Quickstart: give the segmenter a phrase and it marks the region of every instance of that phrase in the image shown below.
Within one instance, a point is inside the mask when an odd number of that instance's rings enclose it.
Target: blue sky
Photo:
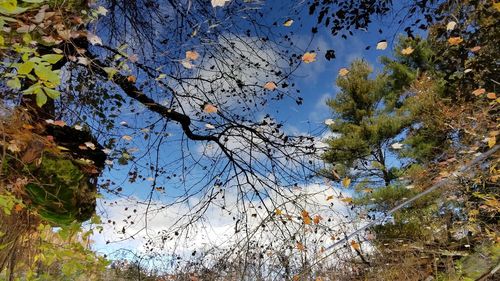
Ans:
[[[357,31],[345,40],[339,36],[334,37],[324,28],[319,27],[319,32],[312,37],[311,31],[316,19],[307,15],[307,9],[306,5],[299,16],[284,9],[274,8],[272,12],[269,11],[269,23],[276,21],[280,23],[276,28],[279,33],[291,31],[293,44],[305,52],[312,51],[317,52],[317,61],[307,64],[302,64],[293,75],[293,82],[300,91],[304,101],[302,105],[297,105],[293,99],[286,99],[272,103],[255,114],[262,117],[267,113],[284,123],[285,131],[291,134],[312,133],[320,137],[328,131],[323,121],[332,116],[325,103],[326,99],[334,97],[338,89],[335,85],[335,80],[340,69],[346,67],[355,59],[362,58],[374,66],[375,71],[381,71],[377,58],[382,55],[390,56],[398,27],[387,28],[389,22],[393,22],[392,18],[381,19],[370,26],[369,31]],[[137,249],[144,240],[139,238],[145,236],[143,232],[124,242],[106,245],[106,240],[120,239],[119,231],[124,224],[134,232],[136,229],[123,221],[143,221],[144,206],[135,202],[144,200],[150,195],[152,180],[146,178],[155,176],[146,170],[139,170],[146,180],[139,180],[135,183],[129,183],[126,178],[130,167],[114,165],[112,169],[106,171],[102,177],[103,180],[111,179],[119,183],[123,189],[120,196],[105,194],[106,205],[102,200],[99,209],[104,221],[110,218],[118,222],[115,226],[106,230],[103,236],[95,235],[95,247],[99,252],[108,253],[120,248]],[[123,114],[117,122],[126,122],[128,125],[120,125],[116,131],[121,135],[129,135],[134,138],[129,142],[121,140],[127,147],[141,149],[134,155],[139,155],[151,139],[143,140],[143,136],[150,133],[140,131],[148,122],[132,114]],[[165,187],[167,192],[152,191],[154,208],[161,208],[160,203],[170,203],[183,192],[181,180],[159,178],[157,179],[156,185]],[[165,162],[171,162],[172,167],[177,166],[176,159],[181,158],[181,150],[174,145],[181,136],[177,124],[169,123],[166,131],[171,134],[162,140],[166,142],[158,156]],[[196,176],[186,181],[186,185],[204,178],[204,171],[198,168],[190,173]],[[387,50],[376,50],[376,43],[384,39],[389,42]],[[280,1],[268,1],[263,8],[264,13],[269,6],[279,7],[284,3]],[[335,50],[336,58],[330,61],[325,60],[325,52],[330,49]],[[287,27],[280,24],[288,19],[295,19],[293,26]],[[165,222],[158,219],[152,229],[160,229]],[[192,147],[196,151],[198,144],[191,143]],[[382,34],[377,33],[378,28],[385,30]],[[224,230],[225,224],[221,222],[219,227]],[[150,120],[157,120],[153,113]],[[215,13],[220,12],[220,8],[216,8]],[[364,49],[370,45],[370,50]],[[317,183],[322,179],[315,179]],[[216,222],[220,218],[213,218]],[[172,221],[175,217],[169,217]],[[137,212],[132,211],[139,208]]]

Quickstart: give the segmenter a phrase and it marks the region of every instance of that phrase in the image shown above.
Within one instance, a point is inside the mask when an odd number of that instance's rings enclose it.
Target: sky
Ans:
[[[270,14],[269,21],[283,22],[288,19],[294,19],[294,23],[289,27],[279,25],[275,28],[293,32],[292,39],[295,46],[304,51],[317,52],[317,61],[308,64],[302,63],[293,75],[293,81],[301,92],[304,104],[298,105],[293,99],[287,99],[265,106],[258,115],[270,114],[284,123],[284,130],[291,134],[315,134],[318,142],[330,135],[324,121],[332,116],[325,100],[334,97],[339,90],[335,84],[335,80],[341,68],[347,68],[354,59],[364,59],[374,66],[375,72],[382,71],[378,59],[380,55],[390,56],[399,28],[389,24],[395,20],[391,17],[379,19],[366,31],[357,31],[346,39],[332,36],[325,28],[319,28],[319,32],[313,36],[310,31],[316,19],[307,15],[307,5],[298,15],[280,7],[282,3],[278,1],[267,1],[262,9]],[[145,180],[132,183],[126,181],[129,166],[120,166],[115,163],[101,177],[102,181],[111,180],[118,182],[123,189],[118,195],[104,194],[104,198],[99,200],[98,212],[105,223],[103,232],[94,234],[94,249],[103,254],[120,257],[123,251],[115,252],[121,249],[144,252],[144,246],[150,236],[158,243],[159,233],[173,225],[177,218],[185,213],[200,201],[203,193],[198,194],[185,203],[167,208],[162,207],[165,202],[170,203],[181,193],[182,189],[170,191],[171,181],[154,180],[152,174],[142,170]],[[177,239],[166,243],[167,253],[175,252],[188,257],[195,250],[217,247],[225,247],[241,238],[235,234],[235,221],[229,211],[223,211],[218,207],[207,208],[206,218],[209,222],[203,221],[191,231],[191,236],[179,243]],[[335,217],[337,221],[331,224],[341,225],[350,214],[348,206],[338,199],[332,201],[324,200],[330,195],[338,196],[343,191],[336,185],[325,183],[323,179],[314,179],[313,182],[303,183],[298,190],[290,190],[291,194],[315,194],[312,201],[301,202],[311,210],[325,217]],[[124,122],[119,127],[120,133],[130,135],[133,139],[127,143],[129,148],[142,149],[150,140],[142,139],[149,133],[134,129],[147,124],[133,115],[122,114],[117,122]],[[158,155],[175,163],[180,154],[177,150],[165,150]],[[177,139],[181,137],[179,130],[168,126],[167,131],[171,134],[168,138]],[[376,44],[383,39],[389,42],[387,50],[376,50]],[[324,58],[326,50],[335,49],[336,58],[329,61]],[[153,182],[158,186],[164,186],[169,190],[163,193],[150,189]],[[226,203],[236,199],[233,193],[226,191]],[[150,206],[142,202],[154,192]],[[231,6],[230,0],[225,7],[214,8],[214,13]],[[203,169],[191,172],[203,178]],[[257,217],[261,218],[267,215],[261,210],[257,210]],[[362,219],[346,229],[351,229],[363,223]],[[196,144],[199,151],[208,147]],[[381,34],[376,31],[380,28],[385,31]],[[143,215],[146,211],[150,213],[147,218]],[[126,228],[126,236],[121,232]],[[274,7],[271,13],[268,7]]]

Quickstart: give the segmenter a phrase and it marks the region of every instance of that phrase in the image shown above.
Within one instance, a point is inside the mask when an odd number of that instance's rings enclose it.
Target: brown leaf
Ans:
[[[448,43],[453,46],[458,45],[463,42],[463,39],[460,37],[451,37],[448,39]]]
[[[353,240],[350,242],[350,243],[353,249],[359,251],[360,249],[360,244]]]

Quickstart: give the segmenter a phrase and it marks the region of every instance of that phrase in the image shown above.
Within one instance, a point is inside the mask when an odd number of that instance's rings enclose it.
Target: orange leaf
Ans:
[[[296,246],[298,250],[303,251],[305,250],[305,248],[303,244],[299,242],[298,241]]]
[[[136,77],[132,75],[131,75],[127,77],[127,81],[133,83],[137,82],[136,81]]]
[[[485,93],[486,92],[484,88],[479,88],[475,90],[471,93],[474,94],[472,95],[479,96]]]
[[[304,224],[311,224],[311,219],[308,212],[305,210],[304,209],[301,213],[301,214]]]
[[[496,99],[497,98],[495,93],[494,92],[490,92],[487,94],[487,98],[492,99]]]
[[[265,83],[264,87],[263,85],[264,89],[269,90],[271,91],[276,89],[277,87],[276,83],[271,81],[270,81],[266,83]]]
[[[275,212],[276,215],[282,215],[282,211],[280,209],[276,209]]]
[[[213,113],[217,113],[218,109],[214,105],[210,104],[205,104],[203,111],[210,114]]]
[[[319,224],[319,223],[322,218],[320,215],[315,215],[314,219],[313,220],[314,224]]]
[[[463,42],[463,39],[460,37],[451,37],[448,39],[448,43],[453,46],[458,45]]]
[[[186,51],[186,59],[189,60],[195,60],[199,58],[199,54],[195,51]]]
[[[57,120],[53,122],[52,125],[63,127],[67,124],[63,121],[61,120]]]
[[[302,61],[305,63],[310,63],[316,61],[316,53],[306,52],[302,57]]]
[[[470,49],[470,51],[474,53],[478,52],[481,48],[481,46],[476,46]]]
[[[16,204],[14,208],[15,211],[18,212],[22,211],[23,207],[21,204]]]
[[[350,242],[350,243],[353,249],[359,251],[360,249],[360,244],[353,240]]]

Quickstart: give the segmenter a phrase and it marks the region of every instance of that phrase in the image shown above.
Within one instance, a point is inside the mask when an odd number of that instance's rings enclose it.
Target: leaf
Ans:
[[[217,7],[221,7],[225,6],[226,2],[230,2],[232,0],[211,0],[211,3],[212,7],[216,8]]]
[[[123,137],[122,135],[122,139],[123,139],[127,141],[131,141],[133,138],[132,137],[128,135],[124,135]]]
[[[319,215],[315,215],[313,220],[314,224],[319,224],[321,219],[323,218]]]
[[[62,120],[55,120],[57,121],[53,121],[52,124],[52,125],[62,127],[66,126],[66,123]]]
[[[333,199],[335,197],[332,195],[328,195],[330,196],[327,196],[326,200],[328,201]]]
[[[21,88],[21,84],[19,79],[16,77],[14,77],[14,78],[7,81],[7,86],[12,89],[17,90]]]
[[[472,95],[479,96],[485,93],[487,91],[483,88],[479,88],[475,90],[471,93],[474,94]]]
[[[204,106],[203,110],[205,113],[209,113],[209,114],[213,113],[217,113],[218,109],[213,105],[208,103]]]
[[[382,40],[378,42],[376,46],[376,49],[379,50],[384,50],[386,49],[388,45],[386,40]]]
[[[277,86],[275,82],[270,81],[266,83],[265,83],[263,87],[264,89],[272,91],[276,89],[277,87]]]
[[[21,204],[17,204],[14,206],[14,210],[17,212],[19,212],[23,210],[23,206]]]
[[[185,53],[186,60],[195,60],[199,58],[199,54],[195,51],[186,51],[186,55]]]
[[[330,126],[335,124],[335,121],[334,120],[329,118],[330,119],[326,119],[324,122],[325,125]]]
[[[52,89],[48,87],[43,87],[43,89],[46,95],[51,98],[54,99],[56,99],[60,97],[60,92],[56,90]]]
[[[92,44],[93,45],[102,45],[102,41],[101,38],[96,35],[89,32],[87,32],[87,38],[88,42]]]
[[[137,82],[136,81],[136,77],[132,75],[131,75],[127,77],[127,81],[133,83]]]
[[[92,150],[95,150],[96,148],[95,144],[91,142],[85,142],[84,145]]]
[[[310,63],[316,61],[316,53],[309,52],[305,52],[307,53],[303,54],[302,58],[301,58],[304,63]]]
[[[288,27],[289,27],[293,24],[294,20],[292,19],[287,19],[283,24],[283,26]]]
[[[495,93],[494,92],[490,92],[487,94],[487,98],[490,99],[496,99],[497,97]]]
[[[99,15],[106,16],[108,12],[108,11],[105,7],[101,6],[99,6],[96,11],[96,14]]]
[[[470,51],[474,53],[480,52],[478,51],[481,50],[481,46],[476,46],[470,49]]]
[[[275,212],[276,215],[282,215],[282,211],[280,209],[276,209]]]
[[[346,177],[342,180],[342,186],[346,188],[348,188],[351,182],[351,179]]]
[[[348,197],[341,199],[342,202],[350,204],[351,203],[353,203],[353,199],[351,197]]]
[[[30,61],[28,61],[18,66],[17,71],[19,75],[24,75],[30,73],[33,69],[35,65],[35,63]]]
[[[206,125],[205,123],[205,128],[211,130],[215,129],[215,126],[211,124],[207,123]]]
[[[359,251],[361,248],[360,249],[360,244],[353,240],[350,242],[351,247],[355,250]]]
[[[43,60],[50,63],[50,64],[54,64],[56,63],[63,58],[63,55],[59,54],[47,54],[45,55],[44,55],[40,58]]]
[[[446,26],[446,30],[449,31],[450,31],[454,30],[457,24],[455,21],[450,21]]]
[[[37,106],[42,107],[47,101],[47,97],[44,92],[40,90],[40,91],[36,93],[36,102]]]
[[[496,137],[494,136],[490,137],[488,139],[488,144],[489,148],[493,148],[491,147],[495,146],[496,142]]]
[[[303,244],[299,242],[297,242],[296,246],[298,250],[303,251],[305,251],[305,248]]]
[[[301,214],[304,224],[308,225],[311,224],[311,219],[308,212],[305,210],[304,209],[301,213]]]
[[[181,63],[184,68],[188,69],[192,69],[195,65],[192,64],[191,61],[187,60],[182,60]]]
[[[448,43],[453,46],[459,45],[459,44],[463,42],[463,39],[460,37],[451,37],[448,39]]]
[[[344,77],[350,72],[347,68],[341,68],[338,73],[340,75],[338,76]]]
[[[393,143],[391,146],[391,148],[395,150],[399,150],[403,148],[403,144],[401,143],[395,142],[397,143]]]
[[[401,50],[401,54],[404,55],[409,55],[413,53],[414,51],[415,50],[411,47],[407,47],[407,48]]]

